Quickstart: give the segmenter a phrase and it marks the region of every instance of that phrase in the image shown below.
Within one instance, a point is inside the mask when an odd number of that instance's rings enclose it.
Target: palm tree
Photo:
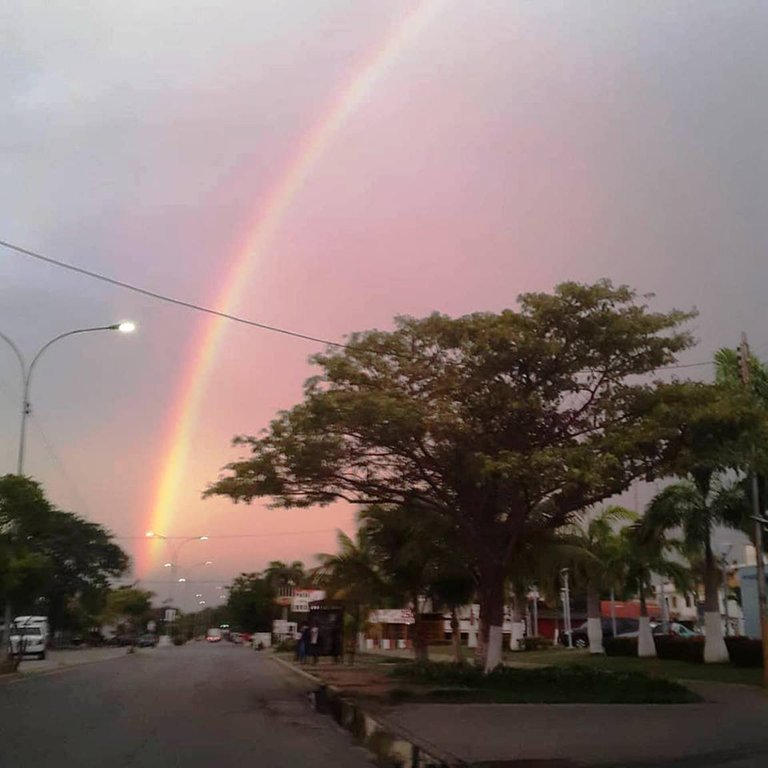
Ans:
[[[637,590],[640,603],[640,612],[638,642],[638,656],[643,657],[657,656],[648,614],[646,598],[652,583],[653,573],[668,578],[674,582],[679,589],[687,589],[690,584],[690,576],[687,566],[682,560],[679,543],[669,540],[664,536],[654,532],[642,520],[620,531],[619,555],[625,563],[627,586]]]
[[[364,529],[358,529],[355,541],[340,530],[337,535],[339,550],[336,554],[323,553],[316,556],[320,565],[314,570],[313,579],[318,586],[326,590],[328,597],[346,602],[352,621],[352,629],[359,644],[363,624],[362,617],[367,617],[369,610],[383,598],[387,591],[386,586],[376,562],[373,548]]]
[[[443,516],[416,501],[398,505],[373,505],[362,509],[359,516],[366,540],[370,542],[374,559],[392,601],[398,604],[408,603],[412,607],[414,618],[414,643],[415,655],[418,660],[428,660],[428,643],[423,631],[422,610],[426,599],[431,597],[433,603],[444,602],[452,609],[455,618],[460,599],[467,600],[474,591],[474,576],[462,555],[454,525]]]
[[[564,540],[568,542],[574,550],[573,567],[577,577],[581,579],[586,586],[587,600],[587,622],[590,654],[604,654],[602,623],[600,612],[600,601],[601,593],[609,589],[612,595],[615,588],[625,575],[626,568],[621,535],[614,530],[614,525],[620,521],[637,522],[637,514],[621,506],[610,506],[590,520],[583,516],[565,532]]]
[[[724,642],[722,622],[718,602],[718,592],[720,584],[720,572],[712,547],[712,533],[716,525],[737,528],[743,519],[747,504],[742,484],[725,482],[721,476],[705,470],[700,470],[690,478],[666,487],[654,497],[648,506],[644,523],[650,536],[662,535],[671,530],[682,529],[682,545],[686,550],[703,556],[703,574],[706,636],[704,654],[705,662],[728,662],[728,652]]]
[[[282,561],[277,560],[270,562],[263,572],[263,576],[271,588],[277,590],[282,587],[301,585],[306,577],[304,565],[302,561],[295,560],[289,564]]]

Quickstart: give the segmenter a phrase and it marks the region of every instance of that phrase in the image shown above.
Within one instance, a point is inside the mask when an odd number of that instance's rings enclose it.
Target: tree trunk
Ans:
[[[414,622],[413,631],[414,657],[417,662],[427,662],[429,659],[427,638],[426,638],[424,625],[419,608],[418,597],[413,602],[413,608]]]
[[[483,667],[486,674],[502,664],[502,629],[503,625],[505,597],[504,592],[504,568],[500,563],[487,561],[481,562],[479,584],[481,600],[481,636],[484,640],[484,662]]]
[[[705,663],[721,663],[729,661],[729,655],[724,639],[721,615],[718,602],[719,582],[719,573],[712,550],[710,537],[708,537],[705,544],[704,590],[705,594],[705,634],[704,659]]]
[[[589,650],[590,654],[604,654],[603,640],[602,621],[600,614],[600,596],[595,583],[591,581],[587,584],[587,627],[589,642]]]
[[[451,624],[452,642],[454,658],[454,662],[458,664],[463,664],[463,655],[461,641],[460,625],[457,613],[457,609],[455,605],[451,605]]]
[[[645,592],[645,584],[643,579],[639,580],[640,613],[638,639],[638,657],[654,657],[657,655],[649,620]]]

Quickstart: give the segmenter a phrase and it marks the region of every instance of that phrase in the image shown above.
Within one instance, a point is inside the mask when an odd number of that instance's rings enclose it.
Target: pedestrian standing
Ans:
[[[297,644],[297,658],[298,662],[303,664],[306,661],[307,649],[309,638],[309,629],[307,625],[302,625],[301,627]]]
[[[310,628],[309,635],[309,652],[311,656],[313,664],[317,664],[319,652],[319,629],[315,624]]]

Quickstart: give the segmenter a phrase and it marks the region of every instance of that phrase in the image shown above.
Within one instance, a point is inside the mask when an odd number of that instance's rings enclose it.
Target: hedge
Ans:
[[[687,638],[683,638],[664,635],[655,635],[654,641],[658,658],[663,659],[676,660],[700,664],[704,664],[704,645],[705,641],[704,637]]]
[[[725,642],[728,650],[731,663],[738,667],[763,667],[763,650],[761,640],[744,637],[726,637]]]
[[[638,654],[638,639],[635,637],[615,637],[613,638],[604,638],[603,645],[607,656],[623,656],[636,657]]]

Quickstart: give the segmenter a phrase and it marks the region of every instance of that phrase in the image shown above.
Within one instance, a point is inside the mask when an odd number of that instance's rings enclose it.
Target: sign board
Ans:
[[[371,612],[369,619],[370,623],[393,624],[414,624],[413,610],[409,609],[380,609]]]
[[[292,611],[296,613],[309,613],[309,603],[323,600],[325,597],[325,590],[304,590],[295,590],[291,604]]]

